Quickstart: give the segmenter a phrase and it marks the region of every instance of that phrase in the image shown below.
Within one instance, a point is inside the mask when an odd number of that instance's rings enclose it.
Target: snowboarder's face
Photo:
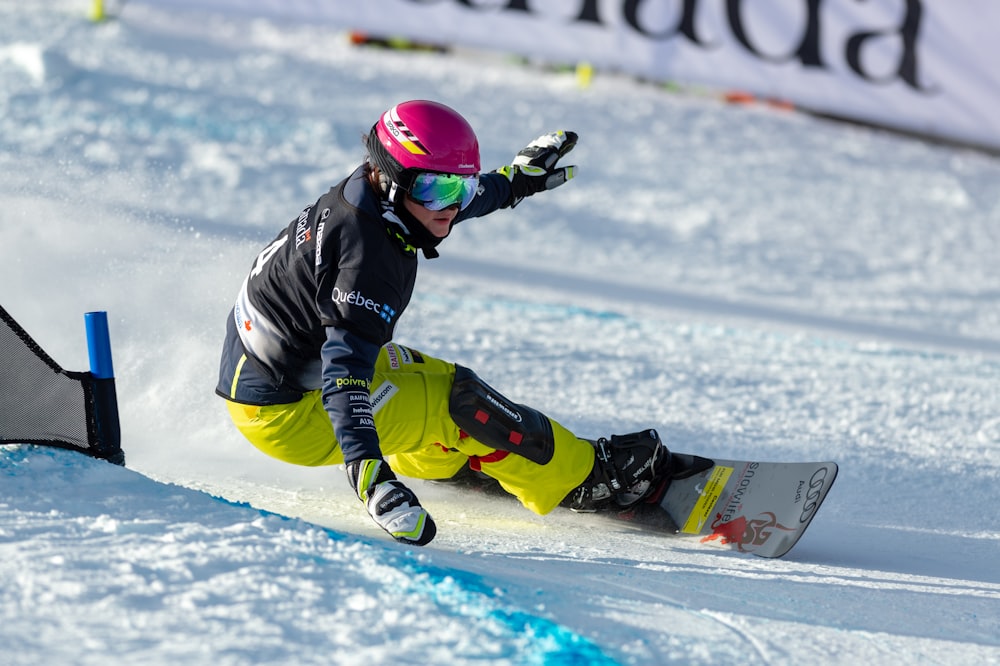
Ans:
[[[436,211],[429,210],[421,204],[407,195],[404,200],[404,206],[408,212],[414,216],[434,237],[443,238],[449,234],[452,223],[459,211],[459,203],[447,208]]]

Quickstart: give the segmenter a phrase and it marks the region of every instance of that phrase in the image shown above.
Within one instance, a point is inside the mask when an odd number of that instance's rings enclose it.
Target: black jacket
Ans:
[[[230,317],[217,392],[228,399],[249,404],[282,404],[297,401],[305,391],[320,389],[346,461],[381,457],[368,395],[380,346],[391,340],[396,323],[410,300],[416,276],[418,235],[409,234],[392,213],[385,213],[380,199],[368,182],[361,167],[307,208],[258,255],[244,283]],[[455,222],[488,214],[508,204],[512,193],[506,177],[496,174],[482,174],[479,191],[468,208],[458,214]],[[239,367],[244,352],[250,361]]]

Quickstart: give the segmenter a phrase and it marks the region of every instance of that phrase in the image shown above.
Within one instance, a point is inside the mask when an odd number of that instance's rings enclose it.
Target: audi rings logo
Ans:
[[[800,524],[804,524],[810,520],[815,511],[818,506],[826,480],[829,474],[829,468],[824,466],[815,471],[811,477],[809,482],[804,505],[799,520]]]

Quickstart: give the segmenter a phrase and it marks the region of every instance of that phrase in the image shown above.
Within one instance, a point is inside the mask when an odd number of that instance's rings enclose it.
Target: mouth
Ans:
[[[446,236],[450,233],[452,222],[452,218],[448,216],[443,217],[434,217],[427,223],[425,225],[432,234],[437,237],[442,238]]]

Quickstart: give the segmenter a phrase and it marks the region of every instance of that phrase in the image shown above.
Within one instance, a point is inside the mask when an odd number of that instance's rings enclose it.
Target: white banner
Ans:
[[[989,0],[610,0],[142,0],[150,4],[329,23],[383,37],[403,37],[427,43],[458,45],[504,51],[564,63],[588,62],[596,68],[614,69],[656,80],[744,91],[793,103],[802,108],[930,136],[1000,150],[1000,17],[1000,2]]]

